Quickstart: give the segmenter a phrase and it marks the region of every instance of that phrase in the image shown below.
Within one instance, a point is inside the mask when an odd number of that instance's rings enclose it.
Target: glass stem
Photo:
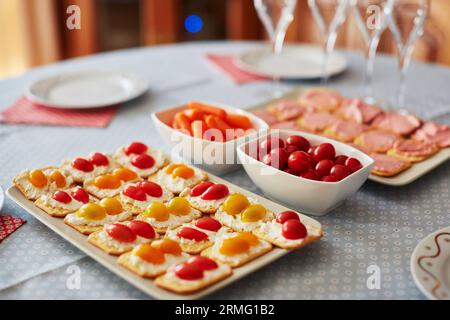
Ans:
[[[282,52],[285,36],[285,32],[279,31],[277,32],[276,32],[273,40],[272,41],[272,53],[274,57],[278,57]],[[272,79],[272,84],[274,96],[277,97],[281,95],[280,82],[280,77],[276,75],[274,75]]]
[[[366,51],[366,68],[364,78],[364,98],[367,103],[375,103],[372,90],[373,78],[375,59],[378,45],[379,41],[379,37],[374,37],[376,38],[371,39],[370,43]]]
[[[332,52],[333,52],[337,37],[337,33],[335,32],[331,32],[327,36],[323,46],[323,54],[322,71],[321,86],[325,86],[328,84],[329,78],[329,73],[328,66],[330,57]]]
[[[400,52],[399,61],[399,70],[400,70],[398,91],[397,96],[397,108],[402,109],[406,108],[405,107],[406,87],[407,89],[406,79],[408,68],[409,67],[413,50],[413,45],[412,47],[411,45],[406,48],[404,52]]]

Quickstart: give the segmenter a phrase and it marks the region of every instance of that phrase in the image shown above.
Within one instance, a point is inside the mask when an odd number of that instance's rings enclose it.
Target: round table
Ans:
[[[428,234],[450,224],[450,163],[446,163],[413,184],[403,187],[389,187],[370,182],[338,208],[326,216],[318,219],[323,225],[325,234],[321,241],[292,253],[251,275],[209,296],[213,299],[413,299],[425,298],[414,285],[410,271],[410,256],[417,243]],[[151,112],[194,99],[203,99],[245,108],[268,99],[262,93],[269,89],[270,83],[265,80],[238,86],[204,59],[206,53],[233,53],[260,45],[254,42],[201,42],[117,51],[58,63],[34,69],[19,77],[0,81],[0,109],[5,108],[19,97],[30,82],[43,76],[63,71],[99,68],[108,68],[139,73],[150,82],[151,89],[147,95],[122,106],[116,117],[106,129],[55,127],[32,125],[0,125],[0,183],[5,189],[11,185],[12,177],[24,168],[35,168],[58,164],[61,160],[96,151],[112,152],[119,146],[135,140],[141,140],[169,152],[159,138],[149,116]],[[149,298],[86,256],[7,199],[2,213],[8,213],[26,219],[27,223],[0,244],[0,299],[30,298],[34,299],[117,298]],[[413,63],[408,78],[408,102],[411,109],[426,119],[436,119],[450,124],[450,70],[444,67]],[[349,62],[349,70],[331,80],[330,86],[349,95],[358,95],[361,91],[364,58],[358,53],[344,52]],[[375,94],[385,100],[394,96],[397,80],[396,60],[381,55],[377,60],[375,78]],[[224,175],[227,180],[260,194],[243,170]],[[292,81],[282,85],[285,90],[300,85],[317,85],[318,81]],[[71,277],[79,272],[81,276],[80,286],[73,286]]]

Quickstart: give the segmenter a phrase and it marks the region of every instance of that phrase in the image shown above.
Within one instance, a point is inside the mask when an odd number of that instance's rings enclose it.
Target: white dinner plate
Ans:
[[[323,55],[323,51],[319,46],[302,44],[300,45],[286,45],[283,50],[280,56],[273,55],[267,47],[252,50],[244,52],[236,56],[235,61],[236,65],[240,68],[251,73],[272,77],[274,76],[286,79],[313,79],[322,77]],[[343,72],[347,67],[347,62],[345,58],[338,53],[334,52],[330,56],[328,64],[328,75],[331,76]]]
[[[411,269],[414,280],[419,288],[429,299],[438,300],[450,300],[450,227],[446,227],[429,235],[419,243],[412,254],[411,263]]]
[[[133,99],[143,94],[148,88],[147,82],[138,75],[121,72],[96,70],[98,71],[86,71],[60,74],[42,79],[35,82],[26,90],[26,97],[33,102],[46,106],[57,108],[70,109],[80,109],[105,107],[125,102]]]

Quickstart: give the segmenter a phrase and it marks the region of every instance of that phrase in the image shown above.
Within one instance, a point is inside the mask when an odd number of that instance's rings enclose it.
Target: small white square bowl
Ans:
[[[244,115],[250,118],[254,126],[255,132],[246,135],[237,139],[224,142],[210,141],[193,137],[171,127],[174,116],[177,112],[187,109],[187,105],[178,106],[154,113],[151,116],[154,123],[159,134],[166,144],[170,145],[172,155],[180,156],[186,160],[205,169],[205,170],[217,175],[221,175],[240,168],[237,155],[237,147],[241,144],[249,141],[260,133],[268,130],[269,127],[266,122],[253,114],[241,109],[213,102],[202,101],[196,100],[202,103],[219,107],[230,113]]]
[[[250,145],[253,149],[260,139],[266,137],[267,133],[244,144],[238,147],[238,156],[245,170],[251,179],[268,197],[285,204],[293,209],[312,215],[321,216],[326,214],[343,203],[343,201],[358,190],[368,178],[374,164],[374,160],[364,153],[355,148],[334,140],[312,134],[297,131],[287,130],[271,130],[272,133],[279,134],[279,137],[284,140],[291,135],[301,135],[310,141],[312,145],[316,145],[327,142],[332,144],[335,147],[337,155],[343,154],[358,159],[364,167],[339,182],[326,182],[310,180],[306,179],[290,174],[267,165],[250,156],[245,152],[250,149]]]

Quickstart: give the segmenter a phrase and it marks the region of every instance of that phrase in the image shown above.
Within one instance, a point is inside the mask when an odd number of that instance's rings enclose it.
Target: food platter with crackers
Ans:
[[[376,161],[369,179],[382,184],[394,186],[401,186],[410,184],[446,161],[450,158],[450,127],[445,125],[420,119],[413,114],[391,111],[386,111],[377,106],[367,104],[358,99],[345,97],[338,92],[322,88],[304,88],[300,87],[276,99],[262,103],[247,109],[269,124],[270,128],[294,130],[322,135],[348,144],[361,150],[369,155]]]
[[[22,171],[13,180],[14,185],[7,190],[7,195],[25,210],[58,234],[109,270],[144,292],[158,299],[198,299],[238,280],[289,253],[322,238],[323,232],[320,222],[248,191],[186,163],[174,162],[158,150],[154,150],[142,143],[131,143],[117,150],[114,156],[104,153],[94,153],[88,156],[62,161],[61,166]]]

